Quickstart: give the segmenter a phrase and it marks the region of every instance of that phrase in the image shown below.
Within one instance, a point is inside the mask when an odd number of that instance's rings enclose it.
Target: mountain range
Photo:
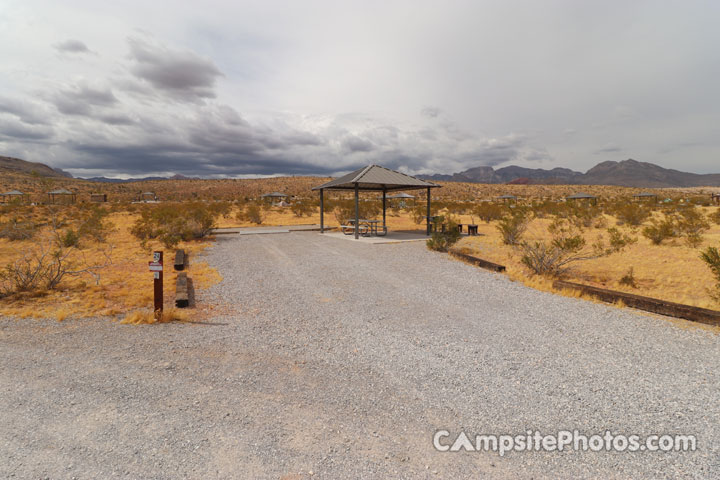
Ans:
[[[537,169],[515,166],[509,166],[496,169],[489,166],[474,167],[459,173],[449,174],[421,175],[420,178],[432,181],[440,181],[497,184],[555,184],[578,185],[607,185],[648,188],[697,187],[703,186],[714,187],[720,186],[720,174],[696,174],[661,167],[655,164],[628,159],[623,161],[607,161],[600,163],[584,173],[565,168]],[[44,164],[31,162],[11,157],[0,156],[0,172],[13,173],[21,173],[43,177],[74,178],[70,174],[59,169],[50,167]],[[87,178],[82,180],[97,182],[122,183],[149,180],[184,180],[190,178],[180,175],[176,175],[169,177],[149,177],[125,180],[102,177]]]
[[[535,169],[516,166],[503,167],[496,170],[488,166],[474,167],[464,171],[450,175],[441,174],[420,176],[426,180],[477,183],[504,184],[566,184],[589,185],[607,185],[649,188],[693,187],[704,186],[720,186],[720,174],[698,174],[663,168],[655,164],[628,159],[623,161],[603,161],[584,173],[565,168]]]

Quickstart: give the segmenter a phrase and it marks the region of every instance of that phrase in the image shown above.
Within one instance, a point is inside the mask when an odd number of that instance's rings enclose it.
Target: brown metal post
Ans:
[[[430,235],[431,229],[431,218],[430,220],[431,212],[431,189],[429,186],[427,189],[427,230],[426,235]]]
[[[386,191],[387,190],[383,189],[382,201],[383,215],[383,232],[386,232]]]
[[[159,317],[162,313],[163,309],[163,270],[154,273],[154,309],[155,315]],[[163,262],[163,251],[154,251],[154,260],[162,264]]]
[[[355,216],[354,233],[355,239],[359,239],[359,184],[355,182]]]
[[[321,230],[320,228],[321,233],[324,233],[324,189],[320,189],[320,222]]]

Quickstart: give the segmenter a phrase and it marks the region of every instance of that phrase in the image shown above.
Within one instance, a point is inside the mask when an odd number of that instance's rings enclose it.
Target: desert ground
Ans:
[[[710,478],[718,475],[720,380],[714,367],[720,353],[714,329],[538,291],[426,249],[422,242],[371,246],[307,231],[287,234],[219,236],[197,259],[218,270],[224,281],[199,292],[199,303],[216,306],[211,317],[201,321],[128,326],[103,317],[72,321],[0,319],[0,453],[2,478],[472,478]],[[516,434],[532,428],[552,433],[562,428],[594,433],[608,430],[625,434],[681,433],[698,435],[698,451],[678,453],[553,452],[549,453],[439,453],[432,448],[432,435],[438,430]]]

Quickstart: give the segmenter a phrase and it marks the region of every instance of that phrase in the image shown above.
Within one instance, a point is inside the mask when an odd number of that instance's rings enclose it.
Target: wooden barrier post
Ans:
[[[149,263],[149,269],[154,273],[154,312],[157,318],[162,315],[163,307],[163,251],[153,251],[153,261]]]

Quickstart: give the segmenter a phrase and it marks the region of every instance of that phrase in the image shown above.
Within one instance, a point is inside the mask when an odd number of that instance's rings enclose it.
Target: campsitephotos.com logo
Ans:
[[[433,437],[433,446],[440,452],[495,452],[502,456],[509,452],[551,452],[568,450],[598,452],[647,452],[696,451],[697,441],[695,435],[668,434],[643,436],[634,434],[617,434],[607,430],[602,434],[585,435],[576,430],[563,430],[547,435],[537,431],[530,430],[518,435],[491,435],[485,434],[469,436],[463,431],[453,436],[448,430],[438,430]]]

